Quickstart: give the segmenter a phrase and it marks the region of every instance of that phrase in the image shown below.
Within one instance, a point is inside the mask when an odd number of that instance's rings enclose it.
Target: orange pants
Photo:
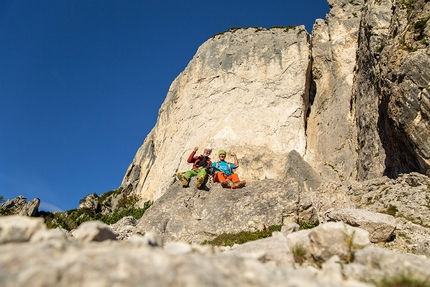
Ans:
[[[228,176],[222,172],[216,172],[213,177],[215,183],[216,182],[226,182],[226,180],[231,180],[233,183],[240,182],[238,175],[234,173]]]

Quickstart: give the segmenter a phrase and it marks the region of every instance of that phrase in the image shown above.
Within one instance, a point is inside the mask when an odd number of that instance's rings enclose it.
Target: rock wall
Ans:
[[[316,21],[312,34],[312,80],[313,85],[312,98],[312,103],[307,124],[307,147],[305,160],[312,164],[325,179],[340,180],[355,178],[357,156],[355,150],[357,141],[356,136],[357,132],[354,113],[354,107],[351,103],[353,95],[354,72],[358,42],[358,33],[360,25],[361,11],[364,1],[339,1],[329,0],[331,9],[325,21],[321,20]]]
[[[159,112],[157,123],[137,153],[126,173],[122,183],[127,192],[141,195],[143,200],[159,198],[174,180],[172,176],[177,171],[184,171],[190,168],[186,160],[193,147],[213,146],[215,153],[220,148],[236,152],[240,162],[239,175],[246,181],[287,178],[289,166],[287,155],[294,150],[326,181],[366,180],[386,175],[393,179],[403,173],[417,172],[430,175],[430,104],[429,87],[430,79],[429,36],[430,2],[423,0],[410,1],[394,0],[328,0],[330,11],[325,20],[317,19],[310,37],[301,25],[295,28],[249,29],[233,29],[213,37],[203,44],[184,71],[175,79]]]
[[[384,124],[384,135],[387,140],[383,143],[387,154],[385,174],[394,175],[404,172],[417,171],[424,174],[430,175],[430,130],[429,126],[430,112],[430,97],[429,93],[430,77],[430,37],[430,26],[428,22],[430,15],[430,2],[422,0],[416,0],[411,3],[398,0],[393,8],[393,18],[388,33],[381,44],[381,57],[379,62],[380,80],[378,78],[380,90],[382,119]]]
[[[137,153],[124,178],[122,186],[140,194],[145,200],[159,198],[172,182],[174,173],[192,168],[186,161],[194,146],[199,146],[201,152],[205,146],[212,146],[214,150],[212,156],[217,160],[216,150],[221,149],[236,152],[239,159],[241,177],[249,181],[258,179],[283,177],[288,152],[294,149],[302,155],[306,149],[305,120],[308,98],[310,66],[310,47],[309,36],[303,26],[292,28],[273,28],[269,30],[253,28],[234,30],[215,36],[202,45],[187,67],[173,82],[165,100],[160,109],[157,123]]]

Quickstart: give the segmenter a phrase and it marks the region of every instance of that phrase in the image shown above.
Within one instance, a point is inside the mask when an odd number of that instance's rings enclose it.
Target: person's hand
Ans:
[[[235,157],[237,155],[233,152],[231,152],[231,156]]]
[[[194,150],[195,153],[198,149],[198,147],[195,147]]]

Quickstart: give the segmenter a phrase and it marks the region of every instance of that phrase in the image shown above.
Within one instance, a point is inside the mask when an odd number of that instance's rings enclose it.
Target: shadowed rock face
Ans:
[[[430,80],[430,62],[428,44],[429,31],[423,23],[430,13],[430,3],[419,0],[407,5],[391,1],[371,1],[363,7],[362,21],[367,25],[361,25],[360,30],[355,89],[356,117],[359,130],[358,137],[359,158],[358,165],[358,179],[367,179],[383,174],[391,177],[395,177],[402,173],[414,171],[430,175],[430,136],[429,121],[430,111],[429,106],[428,87]]]
[[[395,176],[400,173],[415,171],[425,174],[430,175],[430,130],[429,126],[430,114],[430,99],[429,95],[430,73],[430,65],[429,32],[428,23],[422,19],[428,19],[430,12],[430,2],[421,0],[414,2],[409,9],[396,6],[393,16],[393,20],[389,30],[387,45],[382,49],[379,67],[381,71],[381,109],[384,113],[385,132],[388,140],[384,144],[387,154],[385,174]],[[423,28],[423,21],[426,22]]]

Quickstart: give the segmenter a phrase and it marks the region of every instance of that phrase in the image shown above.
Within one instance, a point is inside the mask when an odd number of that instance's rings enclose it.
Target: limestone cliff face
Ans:
[[[395,177],[402,173],[414,171],[430,175],[430,105],[429,86],[430,80],[429,35],[430,3],[425,0],[406,1],[400,0],[328,0],[331,9],[325,20],[317,19],[310,37],[303,27],[263,29],[252,28],[233,30],[213,37],[203,44],[184,71],[175,79],[159,112],[157,123],[137,153],[124,178],[122,186],[146,199],[158,199],[173,181],[173,173],[191,168],[185,161],[194,146],[200,147],[200,151],[207,145],[214,147],[214,154],[220,148],[236,152],[240,162],[239,175],[249,181],[266,178],[281,179],[285,177],[287,166],[287,156],[293,149],[308,162],[324,180],[333,181],[372,179],[384,175]]]
[[[173,175],[178,171],[186,171],[191,167],[186,161],[193,148],[198,145],[200,153],[206,145],[213,147],[212,158],[217,159],[216,150],[221,149],[237,153],[240,164],[239,172],[241,177],[249,181],[258,179],[283,177],[288,151],[295,150],[303,155],[306,148],[305,121],[308,98],[310,66],[310,46],[309,35],[303,26],[291,28],[274,28],[267,30],[253,28],[234,30],[215,36],[203,44],[184,71],[174,80],[160,109],[157,122],[135,157],[126,174],[122,186],[140,194],[145,199],[155,199],[161,196],[174,179]]]
[[[354,87],[354,100],[356,107],[356,113],[358,132],[358,144],[357,148],[358,156],[358,179],[368,179],[382,174],[394,177],[401,173],[407,173],[414,171],[430,175],[430,135],[429,122],[430,110],[428,89],[430,80],[429,35],[429,29],[427,23],[430,13],[430,2],[417,0],[412,1],[370,1],[363,7],[362,23],[360,27],[359,46]]]
[[[304,157],[327,180],[343,180],[350,179],[365,180],[385,175],[396,178],[399,174],[415,171],[429,175],[430,171],[429,87],[430,81],[430,54],[429,43],[430,27],[427,23],[430,17],[430,5],[429,1],[375,0],[364,1],[328,0],[331,9],[325,20],[317,20],[312,31],[312,69],[310,97],[310,112],[307,121],[307,149]]]
[[[325,21],[319,20],[314,24],[312,42],[312,56],[313,60],[312,75],[313,90],[311,95],[312,101],[307,128],[307,149],[305,159],[315,167],[325,179],[342,180],[356,177],[356,169],[357,155],[355,151],[357,130],[355,121],[354,108],[351,103],[353,96],[354,70],[358,45],[358,33],[360,25],[361,10],[363,1],[339,1],[329,0],[331,9]]]

